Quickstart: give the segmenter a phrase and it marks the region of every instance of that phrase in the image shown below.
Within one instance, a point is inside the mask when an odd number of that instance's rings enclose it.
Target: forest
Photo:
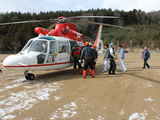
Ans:
[[[13,22],[19,21],[36,20],[48,20],[57,18],[61,16],[69,17],[74,16],[117,16],[120,18],[118,19],[112,19],[90,18],[84,20],[109,24],[118,25],[126,27],[130,27],[136,29],[133,31],[125,30],[117,28],[103,26],[102,39],[104,42],[104,44],[109,44],[112,40],[112,42],[116,42],[118,40],[120,44],[122,44],[125,48],[129,47],[131,39],[133,42],[133,47],[137,47],[141,48],[145,46],[146,45],[151,49],[159,48],[160,46],[160,11],[155,11],[147,13],[141,10],[136,10],[136,9],[129,11],[123,11],[108,9],[88,9],[90,10],[82,11],[84,10],[76,11],[55,11],[35,13],[23,13],[19,12],[1,13],[0,11],[0,23]],[[33,32],[35,27],[40,27],[47,28],[54,23],[48,22],[38,22],[36,23],[27,23],[23,24],[7,25],[0,26],[0,49],[1,51],[5,50],[20,51],[23,47],[28,41],[30,39],[37,36],[37,33]],[[77,23],[76,25],[77,31],[83,34],[83,40],[85,41],[89,40],[90,41],[94,41],[96,38],[97,31],[99,26],[97,25]]]

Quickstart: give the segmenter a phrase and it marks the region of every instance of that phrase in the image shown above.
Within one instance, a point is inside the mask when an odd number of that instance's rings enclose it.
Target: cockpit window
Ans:
[[[29,40],[28,42],[21,51],[23,51],[27,50],[28,47],[32,44],[33,40]]]
[[[33,44],[31,46],[29,50],[29,51],[36,52],[41,52],[46,53],[47,52],[47,48],[48,44],[47,46],[47,41],[37,40],[35,40]]]

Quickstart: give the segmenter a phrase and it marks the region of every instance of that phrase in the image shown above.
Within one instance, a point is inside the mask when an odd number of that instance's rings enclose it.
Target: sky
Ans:
[[[56,11],[63,11],[61,10],[69,11],[84,10],[93,9],[91,8],[95,9],[100,8],[98,9],[104,8],[108,9],[110,8],[113,10],[120,10],[129,11],[135,9],[139,10],[140,9],[143,11],[147,12],[158,11],[160,10],[159,4],[160,2],[160,0],[0,0],[0,13],[3,13],[15,11],[24,13],[28,12],[33,13],[45,12]]]

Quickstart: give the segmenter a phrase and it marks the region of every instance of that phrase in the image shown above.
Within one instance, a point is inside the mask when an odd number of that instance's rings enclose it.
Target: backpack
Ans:
[[[110,54],[110,51],[108,47],[105,51],[104,55],[104,59],[108,59]]]
[[[81,53],[81,51],[79,50],[74,50],[73,53],[73,57],[80,57]]]

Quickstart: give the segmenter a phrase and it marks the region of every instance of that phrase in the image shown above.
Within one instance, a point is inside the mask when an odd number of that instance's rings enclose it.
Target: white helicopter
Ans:
[[[27,80],[34,80],[35,77],[33,73],[28,73],[28,71],[40,71],[53,70],[62,69],[68,67],[73,66],[73,61],[72,52],[74,48],[78,45],[79,47],[84,46],[84,42],[82,39],[82,34],[78,33],[74,25],[70,23],[61,23],[63,22],[56,24],[55,28],[49,31],[46,29],[38,27],[34,30],[39,34],[38,37],[33,38],[28,41],[28,42],[21,51],[17,54],[8,56],[3,62],[3,67],[12,70],[17,70],[24,71],[24,75]],[[130,28],[129,28],[118,26],[107,24],[92,22],[88,22],[87,20],[87,23],[92,24],[96,24],[100,25],[98,31],[96,40],[94,44],[95,45],[97,46],[97,49],[100,56],[103,52],[103,41],[101,40],[102,26],[103,25],[122,28],[127,29],[132,29]],[[59,16],[58,21],[62,21],[64,22],[65,20],[79,18],[87,17],[112,18],[116,18],[118,17],[108,16],[78,16],[76,17],[69,17],[71,18],[60,17]],[[43,21],[41,20],[39,21],[26,21],[7,23],[1,23],[0,25],[13,24],[25,23],[32,22],[38,22]],[[86,24],[86,21],[82,21],[80,22],[85,22]]]

